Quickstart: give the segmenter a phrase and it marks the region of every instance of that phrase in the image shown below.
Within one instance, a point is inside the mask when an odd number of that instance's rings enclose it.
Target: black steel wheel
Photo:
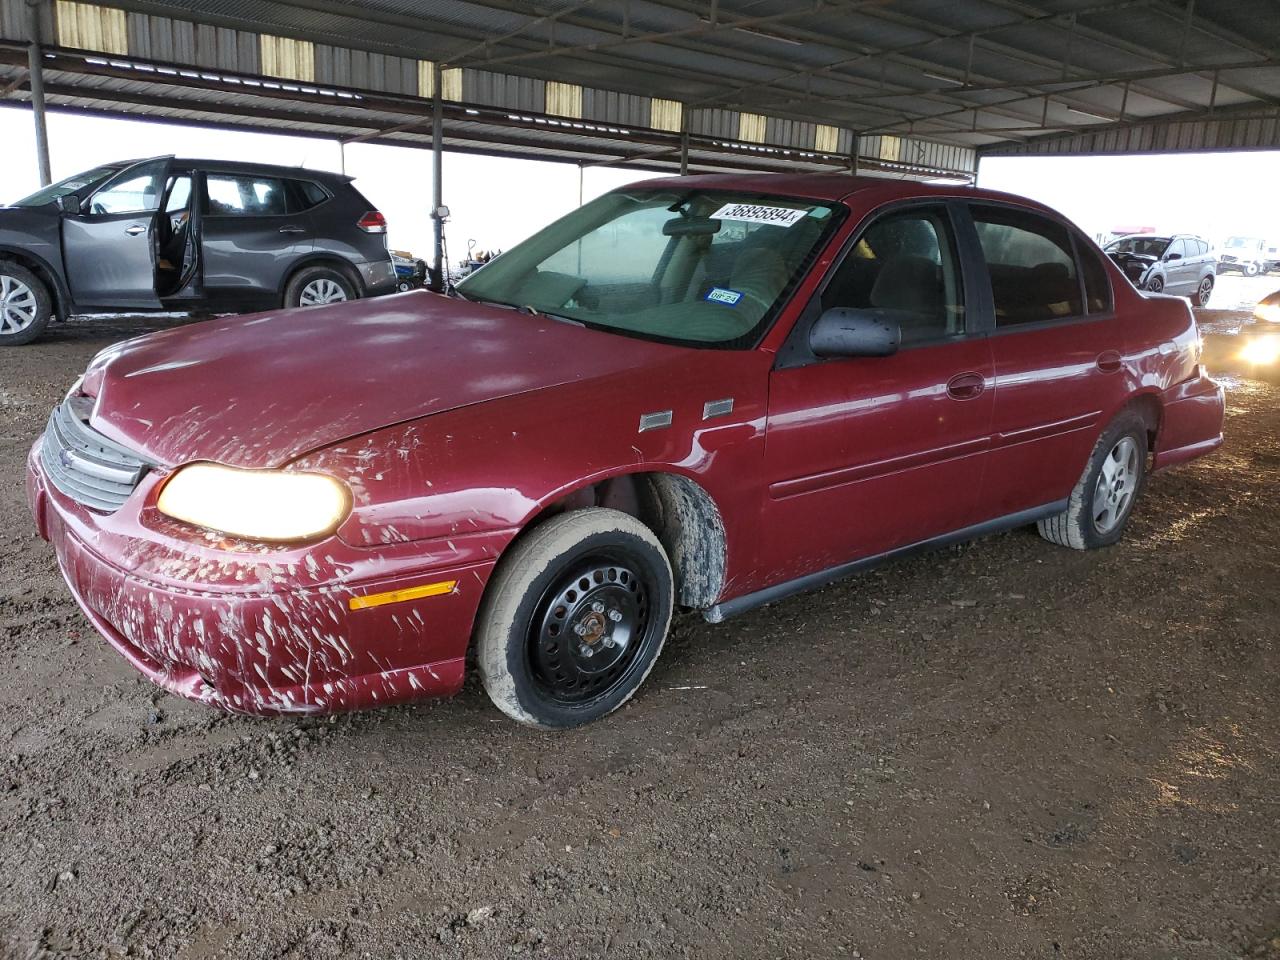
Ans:
[[[635,518],[614,510],[594,508],[562,514],[536,526],[517,541],[500,563],[487,589],[477,622],[477,657],[486,690],[499,708],[518,721],[543,728],[567,728],[595,720],[618,708],[634,694],[652,668],[665,641],[673,609],[674,587],[670,563],[655,534]]]

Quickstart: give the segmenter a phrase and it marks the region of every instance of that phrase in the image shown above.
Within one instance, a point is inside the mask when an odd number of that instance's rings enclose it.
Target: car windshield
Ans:
[[[13,206],[26,207],[41,206],[55,201],[62,197],[76,192],[86,187],[94,185],[123,168],[118,165],[105,165],[72,176],[42,189],[14,203]]]
[[[1255,238],[1243,237],[1230,237],[1226,242],[1225,247],[1232,249],[1239,249],[1252,248],[1261,246],[1261,241]]]
[[[1171,242],[1171,237],[1132,236],[1115,241],[1106,247],[1106,253],[1124,253],[1157,257],[1161,256]]]
[[[682,344],[736,348],[753,346],[841,218],[839,205],[816,201],[731,192],[658,189],[609,193],[553,223],[463,280],[456,289],[467,299],[524,308],[632,336]]]

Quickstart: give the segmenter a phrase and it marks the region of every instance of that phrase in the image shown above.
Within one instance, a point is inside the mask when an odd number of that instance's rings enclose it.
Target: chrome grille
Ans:
[[[51,483],[65,495],[94,510],[110,513],[122,506],[149,468],[149,464],[135,453],[117,444],[91,428],[88,422],[93,400],[87,397],[72,397],[54,409],[45,432],[41,452],[41,462]]]

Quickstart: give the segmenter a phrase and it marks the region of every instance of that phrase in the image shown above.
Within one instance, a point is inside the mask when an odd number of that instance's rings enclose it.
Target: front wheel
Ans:
[[[326,266],[313,266],[301,269],[292,277],[285,291],[284,304],[286,308],[321,306],[357,299],[358,293],[350,279],[337,269]]]
[[[1146,287],[1147,290],[1154,293],[1159,293],[1163,292],[1164,286],[1164,281],[1162,277],[1158,276],[1152,278],[1147,282]]]
[[[32,342],[42,334],[51,319],[53,308],[52,299],[48,290],[38,277],[28,269],[10,261],[0,261],[0,346],[22,345]]]
[[[1142,418],[1134,412],[1125,412],[1113,422],[1098,440],[1082,475],[1071,493],[1066,511],[1038,522],[1040,536],[1053,543],[1079,550],[1099,548],[1113,544],[1120,539],[1145,480],[1147,456],[1147,427]]]
[[[601,718],[626,703],[649,674],[665,642],[673,610],[673,575],[667,556],[654,534],[635,518],[614,510],[594,508],[561,514],[533,528],[503,558],[488,589],[477,622],[477,657],[482,680],[491,699],[505,714],[522,723],[545,729],[570,728]]]
[[[1257,263],[1250,262],[1244,265],[1242,273],[1243,272],[1246,277],[1253,277],[1258,275],[1260,271]]]
[[[1206,275],[1200,282],[1194,299],[1196,306],[1202,307],[1207,307],[1214,287],[1214,278],[1210,275]]]

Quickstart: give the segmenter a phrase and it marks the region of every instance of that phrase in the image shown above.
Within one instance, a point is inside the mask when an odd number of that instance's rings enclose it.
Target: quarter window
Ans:
[[[283,180],[261,177],[241,177],[217,174],[211,174],[206,177],[207,213],[212,216],[271,216],[282,215],[287,212],[287,198]]]
[[[329,199],[329,193],[317,183],[310,181],[293,181],[300,204],[298,209],[306,210],[318,205]]]
[[[1024,211],[975,206],[971,211],[991,281],[997,328],[1078,316],[1084,313],[1080,282],[1069,233],[1061,224]]]
[[[820,298],[823,311],[838,307],[878,311],[900,324],[903,346],[956,336],[964,332],[964,307],[954,246],[946,212],[937,208],[915,209],[885,216],[867,228],[836,271]]]

